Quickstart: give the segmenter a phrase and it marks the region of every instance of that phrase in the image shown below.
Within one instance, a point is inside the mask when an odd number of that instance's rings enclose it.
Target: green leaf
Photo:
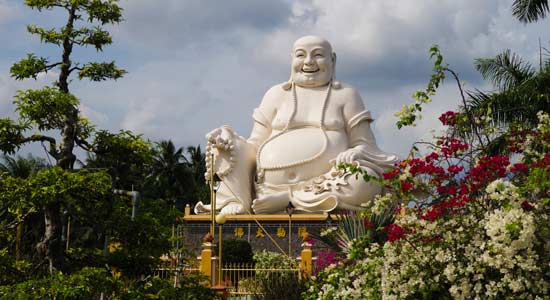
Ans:
[[[46,10],[50,9],[55,6],[61,6],[61,1],[57,0],[25,0],[25,5],[26,5],[34,9],[35,8],[40,11],[43,9],[47,9]]]
[[[14,123],[11,119],[7,118],[2,118],[0,121],[0,152],[11,154],[15,153],[24,142],[25,138],[23,134],[24,131],[30,129],[31,127],[28,123],[18,124]]]
[[[109,79],[117,79],[122,77],[127,72],[121,69],[117,69],[114,61],[108,63],[104,62],[100,63],[92,62],[85,65],[79,73],[79,79],[86,77],[93,81],[101,81]]]
[[[524,23],[528,23],[535,22],[545,17],[549,11],[549,7],[548,0],[515,0],[512,5],[512,12],[515,17],[519,20]]]
[[[38,74],[42,72],[46,71],[47,60],[42,57],[38,57],[31,53],[28,53],[27,57],[14,64],[10,69],[11,76],[18,80],[21,80],[27,78],[32,78],[36,79]]]
[[[530,63],[523,61],[519,55],[513,53],[509,50],[506,50],[493,58],[480,58],[475,61],[475,66],[485,80],[489,80],[497,87],[503,90],[518,86],[526,80],[533,77],[535,73]]]
[[[98,26],[91,28],[82,28],[74,32],[76,36],[80,37],[73,40],[80,45],[85,45],[83,46],[92,45],[95,47],[97,51],[102,51],[104,45],[112,44],[112,38],[108,32],[102,29]]]
[[[122,21],[122,8],[116,4],[117,0],[109,0],[105,1],[97,0],[91,0],[87,6],[86,9],[89,15],[89,22],[98,21],[103,25],[108,23],[113,24],[118,23]]]
[[[51,43],[59,46],[63,41],[64,37],[65,39],[66,34],[58,32],[54,29],[51,29],[47,30],[43,28],[39,27],[35,25],[28,25],[27,27],[27,31],[32,34],[36,34],[40,36],[41,42]]]
[[[66,115],[79,104],[78,98],[71,94],[62,92],[55,88],[46,87],[39,90],[34,90],[18,91],[14,102],[17,106],[16,110],[20,113],[20,117],[25,121],[33,123],[41,130],[62,129],[66,119]]]

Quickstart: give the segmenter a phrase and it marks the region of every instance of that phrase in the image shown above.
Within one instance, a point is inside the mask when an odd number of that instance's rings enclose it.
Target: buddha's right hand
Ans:
[[[232,128],[226,125],[213,130],[206,135],[207,140],[206,153],[206,164],[207,172],[205,173],[205,177],[208,181],[212,171],[216,173],[221,177],[225,176],[232,171],[235,161],[235,138],[238,137],[234,132]],[[215,156],[215,162],[211,158]]]
[[[233,129],[227,125],[223,126],[215,129],[208,133],[206,136],[208,142],[207,146],[213,147],[221,151],[226,151],[234,149],[234,143],[233,139],[235,134]],[[207,149],[207,151],[209,150],[211,149]]]

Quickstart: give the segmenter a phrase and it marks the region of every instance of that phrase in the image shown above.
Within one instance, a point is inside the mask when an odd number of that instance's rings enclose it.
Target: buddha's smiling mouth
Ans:
[[[303,67],[301,71],[304,73],[312,74],[317,72],[319,71],[318,67],[317,69],[303,69]]]

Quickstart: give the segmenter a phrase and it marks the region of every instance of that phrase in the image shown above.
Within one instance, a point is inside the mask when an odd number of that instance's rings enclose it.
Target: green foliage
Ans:
[[[25,5],[30,7],[39,11],[44,10],[49,10],[55,7],[60,7],[68,10],[73,9],[76,11],[85,11],[88,15],[87,21],[90,22],[99,21],[102,25],[118,23],[122,21],[122,9],[117,4],[117,0],[109,0],[105,1],[99,0],[81,0],[77,1],[55,0],[25,0]],[[78,15],[74,18],[81,21],[82,15]]]
[[[155,192],[154,196],[166,199],[170,201],[172,205],[176,205],[181,208],[181,202],[176,200],[190,197],[192,191],[194,186],[191,169],[185,158],[183,148],[176,148],[171,140],[165,140],[157,143],[154,149],[154,154],[151,172],[149,175],[148,180]],[[191,201],[186,202],[191,204]]]
[[[28,153],[27,157],[18,156],[14,158],[7,156],[3,156],[3,163],[0,163],[0,173],[3,172],[7,173],[11,176],[16,177],[26,178],[30,177],[46,167],[46,162],[43,158],[35,157]]]
[[[435,58],[433,72],[425,90],[417,90],[412,96],[416,103],[409,105],[403,105],[400,111],[394,114],[399,119],[396,124],[399,129],[405,126],[415,126],[416,121],[421,118],[422,105],[432,102],[431,96],[435,95],[436,90],[445,78],[445,72],[447,69],[447,65],[443,63],[443,58],[437,45],[433,45],[429,51],[431,60]]]
[[[255,298],[263,300],[277,300],[281,299],[290,300],[297,300],[302,299],[302,295],[306,290],[306,286],[305,281],[300,279],[297,272],[294,272],[287,274],[289,276],[281,276],[261,277],[257,287],[261,293],[255,293]]]
[[[21,280],[25,278],[25,272],[29,265],[21,261],[20,262],[16,261],[14,257],[9,254],[7,249],[0,249],[0,298],[1,296],[1,289],[3,285],[9,285],[14,284]]]
[[[132,190],[132,185],[136,190],[140,190],[144,183],[144,174],[146,174],[153,158],[151,143],[141,138],[141,135],[136,135],[129,131],[122,130],[118,133],[111,133],[102,129],[96,133],[95,138],[92,145],[95,155],[89,156],[87,163],[87,167],[92,168],[103,168],[107,169],[113,180],[113,184],[116,188]]]
[[[30,129],[31,127],[29,123],[18,124],[14,122],[8,118],[0,118],[0,151],[10,154],[14,154],[19,148],[26,140],[25,136],[23,135],[24,131]]]
[[[48,10],[56,6],[60,6],[61,4],[59,0],[25,0],[25,5],[26,5],[34,9],[35,8],[40,11],[44,9]]]
[[[201,284],[209,280],[201,274],[192,273],[182,277],[180,283],[180,287],[173,287],[170,282],[156,277],[148,277],[133,284],[126,292],[122,294],[120,298],[124,300],[137,299],[171,299],[196,300],[223,299],[218,293]]]
[[[191,146],[187,147],[187,153],[189,157],[187,163],[192,172],[193,186],[193,190],[191,194],[192,205],[199,201],[205,201],[209,202],[210,196],[210,191],[209,187],[206,183],[204,175],[206,172],[206,166],[205,153],[201,151],[200,145],[195,147]]]
[[[47,60],[42,57],[37,57],[33,54],[28,53],[26,58],[21,60],[13,65],[10,69],[11,74],[15,79],[20,80],[27,78],[31,78],[36,79],[38,74],[46,70]]]
[[[306,291],[302,293],[303,300],[313,300],[320,299],[324,300],[341,299],[382,299],[381,270],[383,267],[383,262],[384,249],[378,248],[374,251],[370,251],[364,255],[362,259],[347,260],[340,264],[335,264],[331,265],[306,282]],[[358,247],[358,251],[366,251],[366,247]]]
[[[85,8],[89,15],[88,21],[92,22],[95,21],[99,21],[102,25],[109,24],[115,24],[120,22],[123,20],[122,15],[122,9],[117,4],[117,0],[99,1],[101,0],[82,0],[84,1],[79,1],[82,8]]]
[[[301,293],[305,290],[305,286],[303,282],[300,282],[298,271],[291,270],[298,268],[297,262],[293,259],[283,254],[263,250],[262,252],[254,253],[255,268],[257,269],[256,274],[256,278],[260,286],[256,287],[259,291],[255,296],[261,299],[271,300],[272,299],[300,299]],[[262,271],[258,269],[283,269],[288,271],[271,273],[271,271]]]
[[[105,269],[91,268],[84,268],[78,272],[68,275],[58,273],[50,277],[26,281],[12,286],[0,286],[0,299],[91,299],[98,299],[102,291],[108,295],[110,295],[117,292],[120,288],[120,284],[113,278],[109,275]]]
[[[295,260],[288,257],[287,255],[276,252],[274,252],[263,250],[264,251],[254,253],[253,258],[255,262],[257,269],[268,269],[272,268],[283,269],[289,269],[296,268],[297,264]]]
[[[39,27],[35,25],[27,25],[27,30],[29,33],[39,35],[40,37],[41,42],[50,43],[54,44],[58,46],[62,43],[64,36],[63,32],[58,32],[54,29],[46,29]],[[45,66],[44,64],[44,68],[45,70]]]
[[[223,263],[250,263],[254,262],[252,249],[250,244],[244,240],[238,240],[231,239],[223,241],[222,255],[223,259]]]
[[[111,191],[111,181],[109,176],[103,172],[95,172],[81,171],[74,173],[65,171],[58,167],[55,167],[46,169],[27,179],[6,176],[0,179],[0,207],[5,205],[16,218],[20,218],[27,214],[29,211],[44,207],[51,203],[62,203],[73,214],[81,219],[85,219],[90,216],[89,212],[93,209],[103,209],[104,200]],[[91,218],[90,222],[96,221]]]
[[[76,107],[80,103],[74,95],[62,92],[56,88],[48,87],[38,90],[34,90],[18,91],[14,102],[16,105],[21,119],[37,126],[41,130],[62,129],[68,113]]]
[[[515,17],[519,20],[524,23],[529,23],[538,21],[540,19],[545,18],[549,10],[548,0],[515,0],[512,5],[512,12]]]
[[[364,253],[363,249],[371,243],[376,242],[383,243],[386,239],[386,234],[383,230],[384,227],[392,223],[394,219],[395,203],[392,203],[386,207],[376,210],[371,207],[361,212],[347,211],[337,216],[338,220],[335,226],[329,227],[321,231],[319,236],[313,236],[313,238],[321,242],[337,253],[344,255],[349,259],[358,259],[363,257]],[[376,202],[383,198],[377,198]]]
[[[109,176],[104,172],[89,172],[85,170],[73,173],[65,171],[58,167],[53,167],[40,172],[30,180],[30,200],[37,206],[41,206],[51,202],[57,202],[61,201],[71,206],[77,207],[83,211],[76,211],[80,215],[85,214],[89,205],[93,203],[103,201],[111,191],[111,181]]]
[[[109,63],[104,62],[100,63],[96,63],[94,62],[86,64],[79,73],[79,79],[86,77],[93,81],[101,81],[109,79],[117,79],[122,77],[126,72],[126,71],[116,68],[114,60]]]
[[[110,34],[98,26],[90,28],[81,28],[75,31],[75,36],[77,36],[74,43],[85,46],[92,45],[96,48],[97,51],[102,51],[104,45],[112,44],[112,38]],[[82,79],[82,76],[79,78]]]
[[[527,62],[523,61],[519,56],[507,50],[493,58],[477,59],[476,66],[486,80],[490,80],[498,90],[490,93],[481,91],[469,92],[466,107],[461,108],[462,112],[469,110],[472,120],[468,122],[461,121],[452,129],[462,136],[472,136],[479,131],[487,142],[484,152],[489,154],[508,153],[508,148],[505,141],[510,135],[527,130],[536,126],[538,119],[537,112],[542,111],[548,111],[550,104],[550,59],[543,60],[541,67],[538,71],[534,71],[532,66]]]
[[[532,67],[529,63],[522,60],[520,56],[512,52],[508,49],[493,58],[480,58],[475,60],[475,67],[480,73],[485,80],[489,80],[496,86],[502,90],[505,90],[513,86],[520,84],[535,74],[535,73]]]
[[[151,274],[153,269],[160,263],[159,259],[163,254],[168,253],[170,248],[169,237],[169,228],[162,226],[158,218],[147,212],[140,212],[133,221],[129,217],[130,211],[126,205],[117,205],[116,210],[110,221],[109,227],[111,228],[111,244],[116,244],[109,255],[108,261],[111,266],[122,272],[123,276],[129,278],[136,278],[143,274]]]

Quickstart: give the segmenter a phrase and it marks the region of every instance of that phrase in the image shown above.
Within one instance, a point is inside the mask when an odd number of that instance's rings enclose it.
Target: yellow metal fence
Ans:
[[[271,280],[290,280],[300,278],[300,268],[290,269],[282,269],[272,268],[268,269],[256,268],[252,263],[231,263],[229,264],[225,264],[222,268],[222,282],[224,286],[228,287],[228,291],[231,297],[230,299],[253,299],[252,296],[262,294],[262,281]]]

